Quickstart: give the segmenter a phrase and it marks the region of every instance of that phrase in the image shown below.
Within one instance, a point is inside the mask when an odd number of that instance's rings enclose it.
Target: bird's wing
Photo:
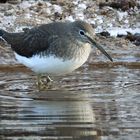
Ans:
[[[57,37],[56,35],[52,35],[50,32],[51,31],[46,31],[46,30],[44,31],[37,27],[38,28],[26,29],[25,28],[24,32],[17,33],[13,33],[3,32],[3,33],[2,37],[10,44],[12,49],[17,53],[20,55],[28,57],[30,57],[34,55],[39,53],[40,52],[47,51],[48,47],[49,48],[51,41],[57,39]],[[49,35],[51,34],[51,36]]]

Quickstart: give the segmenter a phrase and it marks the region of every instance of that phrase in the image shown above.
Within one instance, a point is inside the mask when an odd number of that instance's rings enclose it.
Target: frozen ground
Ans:
[[[58,20],[63,20],[61,21],[68,20],[73,21],[77,19],[79,19],[84,20],[90,23],[94,24],[97,33],[98,32],[105,30],[109,31],[114,29],[115,27],[115,32],[117,27],[120,29],[121,28],[126,30],[130,30],[130,28],[136,32],[140,32],[140,30],[135,30],[140,27],[139,18],[139,10],[136,6],[135,8],[128,11],[122,12],[124,11],[114,9],[110,7],[104,7],[100,9],[99,10],[99,5],[98,7],[99,2],[87,0],[80,0],[74,1],[76,0],[68,1],[63,0],[51,1],[40,1],[42,0],[37,1],[31,0],[29,1],[23,0],[21,3],[15,4],[4,3],[6,4],[0,4],[0,12],[1,10],[0,17],[0,26],[1,28],[13,31],[17,31],[22,30],[22,27],[29,26],[33,26],[38,24],[47,23]]]

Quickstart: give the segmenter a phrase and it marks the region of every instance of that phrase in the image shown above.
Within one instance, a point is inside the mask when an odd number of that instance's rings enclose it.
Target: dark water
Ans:
[[[29,72],[20,71],[1,71],[0,74],[0,140],[6,139],[21,140],[114,140],[140,140],[140,68],[128,68],[123,66],[119,66],[110,68],[96,68],[88,65],[76,71],[69,75],[60,77],[52,77],[55,81],[51,90],[39,92],[35,84],[36,76]]]

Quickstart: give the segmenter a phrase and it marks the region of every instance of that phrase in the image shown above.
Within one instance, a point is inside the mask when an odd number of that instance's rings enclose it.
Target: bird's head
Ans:
[[[77,39],[84,43],[88,43],[93,47],[95,47],[99,49],[109,60],[113,61],[113,60],[109,54],[103,49],[103,47],[98,44],[95,40],[95,36],[94,31],[91,25],[83,21],[78,20],[78,21],[73,22],[72,25],[73,28],[72,29],[74,34]]]

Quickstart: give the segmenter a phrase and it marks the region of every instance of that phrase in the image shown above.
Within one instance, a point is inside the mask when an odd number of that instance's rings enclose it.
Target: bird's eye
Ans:
[[[79,33],[81,35],[85,35],[85,32],[82,30],[80,30]]]

